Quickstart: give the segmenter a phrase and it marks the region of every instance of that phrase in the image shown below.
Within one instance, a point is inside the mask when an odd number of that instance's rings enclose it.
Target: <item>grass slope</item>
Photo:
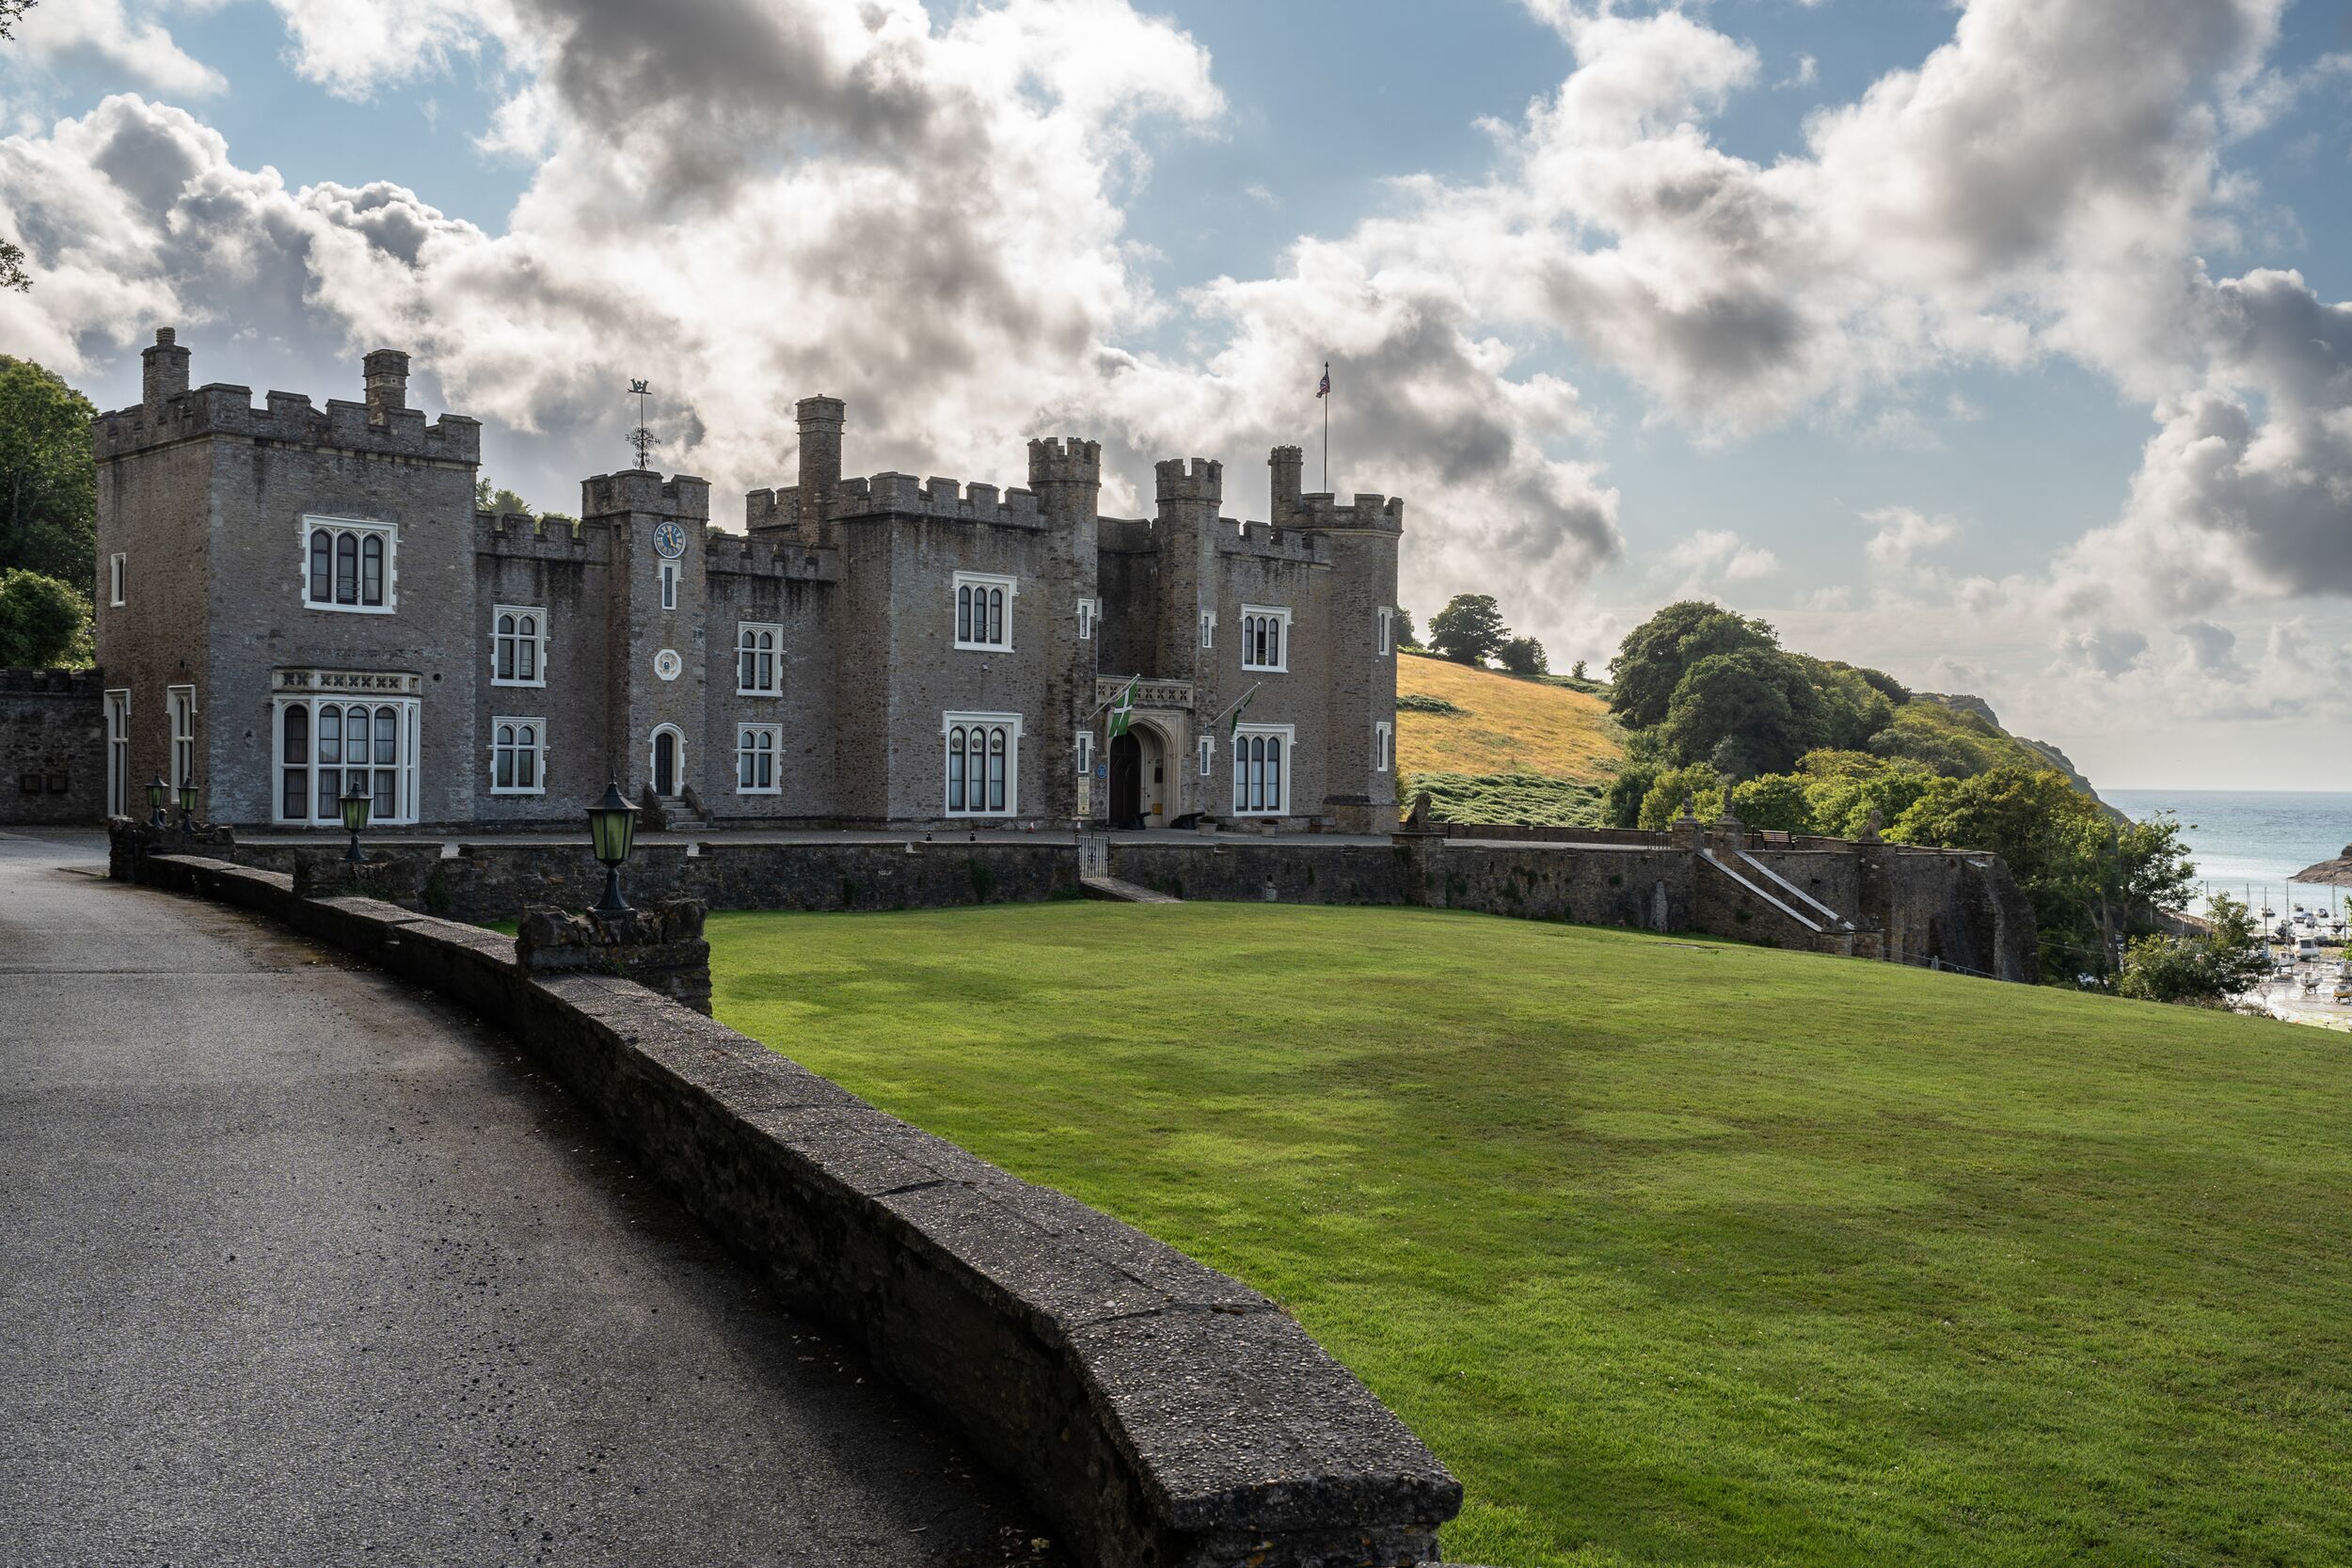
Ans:
[[[2352,1560],[2352,1177],[2341,1040],[2324,1032],[1806,956],[1436,911],[1081,904],[881,915],[713,915],[717,1014],[924,1127],[1117,1214],[1275,1295],[1426,1438],[1469,1488],[1446,1555],[1493,1564],[2203,1564]]]
[[[1449,701],[1463,711],[1458,716],[1399,711],[1397,742],[1398,763],[1404,774],[1442,773],[1475,775],[1536,774],[1551,779],[1605,785],[1624,753],[1621,736],[1601,698],[1565,688],[1418,655],[1399,654],[1397,674],[1399,695],[1426,695]]]

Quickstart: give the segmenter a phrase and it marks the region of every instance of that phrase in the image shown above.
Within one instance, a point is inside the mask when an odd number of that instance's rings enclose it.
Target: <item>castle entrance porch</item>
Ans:
[[[1107,800],[1110,825],[1116,829],[1128,830],[1165,825],[1168,819],[1168,773],[1170,752],[1164,736],[1149,722],[1137,721],[1126,734],[1112,740],[1108,753]]]

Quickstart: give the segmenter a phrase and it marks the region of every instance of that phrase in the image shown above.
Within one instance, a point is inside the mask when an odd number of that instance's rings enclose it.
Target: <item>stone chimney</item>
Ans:
[[[1294,525],[1300,509],[1303,464],[1303,450],[1296,446],[1278,446],[1271,450],[1269,460],[1271,475],[1270,522],[1279,527]]]
[[[800,434],[799,455],[798,501],[804,530],[812,537],[829,522],[829,503],[840,482],[846,405],[842,400],[822,395],[801,399],[795,406]]]
[[[177,345],[175,328],[161,327],[156,330],[154,344],[143,352],[142,404],[150,409],[158,408],[171,397],[187,391],[189,385],[190,351]]]
[[[382,349],[368,353],[363,359],[365,393],[369,422],[373,426],[387,423],[390,413],[405,409],[405,384],[407,379],[409,356],[401,351]]]

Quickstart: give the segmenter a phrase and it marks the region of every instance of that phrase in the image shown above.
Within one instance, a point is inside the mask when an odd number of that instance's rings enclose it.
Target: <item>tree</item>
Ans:
[[[1692,600],[1668,605],[1629,634],[1609,667],[1613,684],[1610,709],[1628,728],[1645,729],[1664,722],[1671,701],[1689,671],[1707,657],[1752,649],[1777,649],[1777,639],[1769,624],[1740,616],[1710,602]]]
[[[478,512],[485,512],[500,515],[514,515],[529,517],[534,515],[531,505],[512,490],[495,486],[489,478],[478,479],[476,492],[476,508]]]
[[[1571,678],[1578,680],[1587,680],[1587,664],[1585,660],[1580,659],[1573,663],[1570,673]]]
[[[1756,829],[1802,833],[1817,832],[1805,780],[1791,774],[1770,774],[1742,782],[1733,788],[1728,800],[1732,811],[1743,824]]]
[[[2103,810],[2056,771],[2001,768],[1965,780],[1939,779],[1896,824],[1888,836],[1909,843],[1998,853],[2032,904],[2037,921],[2042,973],[2053,979],[2089,973],[2104,981],[2110,970],[2098,907],[2101,881],[2096,857],[2097,834],[2090,830],[2106,825]]]
[[[1413,619],[1408,610],[1397,606],[1394,611],[1395,637],[1396,644],[1400,649],[1419,650],[1421,646]]]
[[[1710,767],[1700,764],[1659,772],[1643,799],[1636,826],[1652,831],[1663,831],[1681,816],[1687,800],[1700,821],[1711,820],[1721,816],[1724,802],[1724,783]]]
[[[1444,658],[1479,667],[1492,657],[1511,636],[1493,596],[1482,594],[1457,594],[1432,618],[1430,646]]]
[[[1531,636],[1517,636],[1506,641],[1498,651],[1497,658],[1506,672],[1524,676],[1541,675],[1548,673],[1548,660],[1541,643]]]
[[[1644,800],[1664,768],[1661,764],[1629,757],[1620,767],[1602,797],[1600,808],[1601,826],[1624,829],[1639,828]]]
[[[2206,931],[2197,936],[2178,938],[2158,934],[2133,939],[2126,951],[2117,987],[2121,994],[2141,1000],[2212,1006],[2224,1006],[2249,990],[2266,968],[2260,935],[2245,904],[2221,894],[2209,906]]]
[[[1774,647],[1750,646],[1708,656],[1691,666],[1673,694],[1659,733],[1666,756],[1681,764],[1708,761],[1727,777],[1786,771],[1821,741],[1821,704],[1799,660]]]
[[[0,569],[16,568],[40,573],[89,592],[95,588],[95,467],[90,429],[96,411],[90,401],[37,363],[0,355]]]
[[[32,572],[14,568],[0,570],[0,666],[46,666],[88,663],[90,602],[62,580]]]

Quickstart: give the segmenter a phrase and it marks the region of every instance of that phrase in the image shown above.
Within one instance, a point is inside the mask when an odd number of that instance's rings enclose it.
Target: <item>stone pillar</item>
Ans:
[[[1278,446],[1271,450],[1269,459],[1271,479],[1269,521],[1277,528],[1297,526],[1301,510],[1303,451],[1298,446]]]
[[[1391,835],[1392,846],[1405,861],[1405,900],[1407,905],[1438,909],[1449,908],[1447,838],[1442,832],[1401,831]]]
[[[627,914],[609,918],[540,908],[527,911],[518,924],[516,962],[528,974],[599,973],[626,976],[706,1016],[711,1013],[710,953],[703,933],[707,906],[697,899],[673,899],[650,903]]]
[[[1096,735],[1099,749],[1105,738],[1103,717],[1090,718],[1103,634],[1099,626],[1089,625],[1088,638],[1079,638],[1079,600],[1100,600],[1097,515],[1100,487],[1100,443],[1073,436],[1062,439],[1033,439],[1028,446],[1029,482],[1047,529],[1047,580],[1043,583],[1045,691],[1038,743],[1043,764],[1042,815],[1051,818],[1074,819],[1077,806],[1076,737],[1082,726]],[[1101,818],[1105,808],[1098,791],[1089,816]]]
[[[1694,852],[1700,848],[1704,831],[1701,823],[1695,816],[1692,801],[1686,797],[1683,812],[1671,823],[1666,835],[1668,846],[1673,848]]]
[[[800,400],[795,406],[800,435],[798,482],[798,501],[802,541],[812,546],[832,542],[830,502],[840,482],[846,405],[841,399],[819,395]]]
[[[187,391],[189,385],[190,351],[177,345],[175,328],[161,327],[156,330],[154,344],[143,352],[142,404],[148,410],[159,409],[170,398]]]
[[[405,409],[405,385],[408,374],[409,356],[402,351],[380,349],[367,354],[363,359],[363,375],[369,423],[374,427],[386,425],[392,412]]]

